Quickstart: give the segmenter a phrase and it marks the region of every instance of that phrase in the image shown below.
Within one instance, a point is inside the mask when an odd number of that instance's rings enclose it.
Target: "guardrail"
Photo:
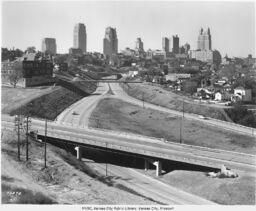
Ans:
[[[232,162],[237,162],[241,164],[239,165],[245,164],[248,166],[255,166],[254,160],[256,156],[248,154],[216,149],[185,144],[181,144],[172,142],[167,142],[166,140],[162,139],[139,135],[131,133],[125,133],[119,132],[117,133],[112,131],[97,129],[89,129],[85,127],[77,127],[80,129],[86,128],[83,135],[82,130],[79,137],[79,131],[75,130],[76,124],[65,123],[61,124],[64,128],[53,128],[59,125],[52,121],[48,126],[49,130],[47,134],[52,137],[69,140],[74,142],[81,143],[87,143],[91,145],[101,146],[105,147],[106,141],[108,140],[112,141],[111,136],[106,135],[115,135],[119,134],[128,136],[132,135],[134,137],[128,137],[134,139],[131,143],[128,141],[124,141],[124,143],[130,143],[130,146],[126,146],[122,144],[123,142],[120,142],[120,144],[109,143],[109,147],[112,145],[116,145],[114,148],[125,151],[129,151],[133,153],[140,153],[144,155],[153,156],[161,158],[174,160],[183,162],[187,162],[201,165],[204,164],[207,166],[216,166],[216,162],[221,163],[229,162],[228,164],[232,165]],[[142,150],[141,147],[136,148],[137,144],[136,138],[143,138],[144,141],[151,139],[156,143],[158,142],[161,143],[166,142],[161,146],[154,146],[145,144],[142,142],[137,145],[139,146],[145,146]],[[39,120],[39,122],[34,122],[37,129],[44,136],[44,122]],[[159,149],[159,147],[163,149],[170,150],[174,153],[161,153],[157,151],[159,150],[154,151],[153,149]],[[74,131],[65,130],[65,125],[66,126],[74,129]],[[104,138],[100,138],[102,137],[96,135],[100,133],[105,134]],[[208,152],[216,153],[216,155],[209,156]],[[178,156],[175,152],[179,150],[182,154]],[[211,160],[215,160],[214,164],[210,165]],[[166,147],[166,144],[170,144],[170,148]],[[234,160],[232,159],[236,156],[240,156]],[[92,132],[92,134],[86,134],[86,132]],[[117,140],[122,137],[115,137]],[[229,157],[225,158],[227,154]],[[8,120],[6,123],[10,123]],[[177,148],[173,146],[179,146]]]
[[[255,157],[254,155],[244,153],[229,151],[228,150],[216,149],[205,147],[180,143],[169,141],[168,140],[164,138],[160,138],[149,136],[142,135],[128,132],[115,131],[106,129],[102,129],[90,127],[88,127],[84,125],[83,126],[81,125],[64,122],[57,122],[48,120],[48,126],[49,128],[51,124],[55,124],[58,125],[58,123],[61,125],[65,126],[74,127],[80,129],[84,129],[90,132],[97,131],[102,134],[106,133],[110,134],[114,136],[116,135],[125,137],[129,138],[133,138],[135,139],[137,138],[149,141],[150,140],[155,143],[157,142],[162,143],[166,143],[179,146],[183,146],[187,148],[202,150],[214,152],[225,152],[240,155],[252,156]],[[45,119],[35,118],[34,118],[33,117],[32,121],[35,120],[41,121],[43,125]],[[7,116],[3,116],[6,117],[4,118],[10,120],[14,120],[14,117]]]

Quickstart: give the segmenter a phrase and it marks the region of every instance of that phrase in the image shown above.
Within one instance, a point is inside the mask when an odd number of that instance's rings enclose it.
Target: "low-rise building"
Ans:
[[[123,56],[127,56],[134,57],[136,53],[136,51],[134,50],[129,48],[125,48],[125,49],[121,51],[121,54],[125,55]]]
[[[222,93],[220,92],[216,92],[215,95],[215,100],[217,101],[221,101],[222,99]]]
[[[24,87],[38,86],[39,85],[54,83],[56,81],[53,77],[53,63],[45,60],[28,60],[23,58],[24,60],[19,59],[15,61],[11,62],[2,62],[2,83],[10,83],[10,78],[11,74],[16,74],[17,76],[17,86]]]
[[[152,59],[166,59],[166,52],[162,50],[153,50],[153,52],[150,48],[146,53],[147,58]]]
[[[234,95],[233,99],[236,100],[234,99],[238,99],[244,102],[251,102],[252,100],[252,90],[250,89],[244,89],[246,88],[239,86],[241,87],[236,87],[234,90]]]
[[[82,49],[78,48],[69,48],[69,54],[74,55],[82,55],[83,53]]]
[[[189,53],[189,58],[198,60],[199,61],[210,63],[216,63],[214,64],[219,65],[221,62],[221,57],[220,53],[216,50],[215,51],[209,50],[190,50]]]
[[[179,73],[181,74],[177,73],[169,73],[169,74],[165,76],[165,80],[168,81],[176,81],[182,79],[187,79],[191,78],[191,74],[185,74]]]

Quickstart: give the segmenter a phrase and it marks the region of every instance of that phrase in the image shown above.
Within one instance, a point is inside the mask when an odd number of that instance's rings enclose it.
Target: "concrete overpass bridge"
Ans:
[[[256,156],[247,154],[228,151],[195,146],[175,143],[160,139],[149,137],[132,134],[88,128],[84,128],[77,125],[72,125],[67,123],[61,124],[51,121],[47,121],[47,137],[52,139],[61,140],[76,146],[77,154],[77,158],[81,160],[81,152],[82,148],[88,146],[105,150],[114,152],[126,153],[144,158],[145,160],[145,169],[147,169],[150,162],[156,166],[156,175],[159,176],[162,170],[162,161],[163,159],[214,168],[219,168],[223,164],[232,169],[237,169],[253,173],[255,173],[256,168],[255,163]],[[37,135],[41,137],[45,135],[45,120],[32,119],[32,129],[37,131]],[[4,115],[2,118],[2,129],[7,129],[11,130],[14,129],[14,117]]]

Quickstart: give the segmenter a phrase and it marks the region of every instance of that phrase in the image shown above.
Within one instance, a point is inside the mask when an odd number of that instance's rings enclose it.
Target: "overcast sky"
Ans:
[[[245,57],[249,54],[255,55],[255,7],[254,2],[197,2],[147,1],[132,1],[128,2],[114,1],[71,1],[47,1],[49,2],[38,1],[34,2],[30,1],[8,2],[6,1],[2,3],[2,47],[17,48],[24,50],[29,46],[34,46],[41,51],[41,39],[45,37],[51,37],[56,38],[58,53],[67,53],[69,48],[73,46],[73,29],[75,24],[79,22],[86,24],[87,36],[87,51],[95,51],[102,52],[103,48],[103,39],[106,26],[117,28],[118,44],[119,51],[127,47],[134,48],[134,44],[137,37],[141,37],[144,44],[144,49],[161,49],[162,37],[177,34],[180,38],[180,46],[188,42],[193,50],[197,48],[197,39],[200,27],[206,28],[210,27],[212,38],[212,48],[220,51],[223,57],[226,53],[231,57],[236,56],[241,57]]]

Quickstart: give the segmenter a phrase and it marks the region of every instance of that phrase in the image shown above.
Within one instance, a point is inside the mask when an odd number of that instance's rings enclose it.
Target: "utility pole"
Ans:
[[[18,160],[20,161],[21,160],[20,157],[20,115],[18,115],[15,117],[17,128],[18,142]]]
[[[26,120],[26,159],[28,162],[29,157],[28,159],[28,122],[29,124],[28,120],[29,122],[29,118],[27,115]]]
[[[184,98],[183,100],[183,119],[184,117]]]
[[[144,110],[144,91],[142,94],[143,107]]]
[[[47,119],[45,119],[45,132],[44,145],[44,167],[47,168],[46,161],[46,143],[47,129]]]
[[[182,105],[182,116],[180,120],[180,145],[182,142],[182,128],[183,124],[182,124],[184,117],[184,100],[183,98]]]
[[[180,145],[182,142],[182,124],[183,118],[181,116],[180,121]]]
[[[107,171],[107,158],[106,161],[106,178],[108,176]],[[107,153],[107,142],[106,144],[106,153]],[[106,154],[106,155],[107,155],[107,154]]]

